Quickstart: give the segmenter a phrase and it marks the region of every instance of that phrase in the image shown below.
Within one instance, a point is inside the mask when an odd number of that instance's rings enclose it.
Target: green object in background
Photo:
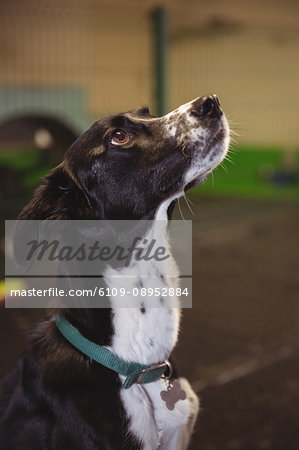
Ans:
[[[36,149],[24,149],[20,150],[0,151],[0,165],[7,167],[16,171],[29,170],[38,164],[40,157],[39,153],[40,151]]]
[[[297,180],[289,183],[278,183],[274,181],[275,172],[281,170],[283,163],[283,152],[277,149],[263,149],[244,147],[237,147],[229,157],[233,161],[233,165],[228,161],[224,161],[222,166],[217,167],[205,183],[194,188],[193,192],[196,193],[221,196],[229,196],[254,198],[258,199],[299,200],[299,180],[298,167],[293,169],[297,171]]]
[[[41,150],[39,149],[29,148],[31,149],[24,149],[20,150],[16,149],[11,149],[10,151],[6,151],[0,152],[0,166],[8,168],[15,171],[19,178],[19,180],[22,180],[23,186],[27,188],[32,189],[37,185],[50,170],[52,167],[48,164],[41,164]]]

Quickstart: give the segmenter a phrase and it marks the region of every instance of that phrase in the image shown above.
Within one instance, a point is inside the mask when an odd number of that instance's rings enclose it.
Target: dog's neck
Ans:
[[[168,357],[176,342],[178,333],[180,313],[178,298],[166,295],[169,288],[176,288],[178,271],[168,245],[168,222],[164,221],[154,221],[146,236],[149,242],[159,234],[160,243],[162,238],[169,257],[163,264],[157,264],[156,260],[135,262],[132,266],[124,269],[119,273],[109,269],[105,275],[105,280],[110,289],[114,288],[118,291],[125,286],[126,292],[131,292],[137,288],[140,293],[135,299],[128,295],[124,297],[111,297],[112,311],[112,323],[114,331],[110,346],[111,350],[124,359],[136,361],[145,364],[155,363],[163,360]],[[151,290],[155,291],[155,289],[162,293],[158,296],[146,295]],[[118,307],[124,303],[130,307]],[[142,289],[145,295],[141,294]]]
[[[110,297],[111,309],[72,309],[67,312],[66,317],[89,339],[99,344],[107,347],[123,359],[148,364],[159,362],[168,357],[176,343],[178,334],[180,315],[179,301],[177,297],[139,295],[134,297],[129,294],[123,296]],[[155,259],[146,262],[142,261],[134,262],[120,271],[111,267],[105,272],[104,277],[105,284],[112,290],[119,292],[121,288],[125,288],[126,292],[131,293],[136,288],[146,293],[148,289],[153,289],[157,288],[165,293],[168,289],[177,287],[177,268],[168,246],[168,208],[174,199],[172,198],[162,204],[155,214],[155,219],[147,232],[148,243],[155,237],[155,233],[159,233],[159,241],[164,240],[164,244],[170,257],[163,265],[158,266]]]

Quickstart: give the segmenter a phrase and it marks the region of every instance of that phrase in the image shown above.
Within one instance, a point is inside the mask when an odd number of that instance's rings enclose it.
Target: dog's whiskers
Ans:
[[[238,141],[234,138],[230,136],[230,141],[235,144],[238,144]]]
[[[236,130],[230,129],[230,134],[231,134],[235,135],[239,137],[241,135],[235,131]]]
[[[183,215],[180,203],[180,198],[178,198],[178,208],[181,216],[184,222],[185,222],[185,219]]]
[[[187,198],[190,205],[196,206],[196,205],[188,196],[186,192],[184,194],[186,198]]]
[[[183,197],[185,201],[188,208],[192,215],[194,215],[194,213],[189,203],[189,199],[187,197],[185,193],[183,196]]]
[[[234,166],[235,166],[235,162],[230,158],[229,157],[227,154],[224,160],[228,161],[228,162]]]
[[[223,162],[221,163],[220,164],[220,165],[224,170],[228,175],[228,170],[226,166],[225,166]]]

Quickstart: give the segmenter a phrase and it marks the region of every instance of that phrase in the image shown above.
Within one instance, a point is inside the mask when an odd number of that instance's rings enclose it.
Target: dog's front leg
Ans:
[[[199,400],[189,383],[185,378],[179,378],[180,387],[186,392],[186,400],[177,403],[175,409],[169,413],[168,420],[168,427],[164,429],[158,450],[187,450],[197,417],[199,409]]]
[[[183,428],[180,434],[179,439],[178,450],[183,450],[187,449],[189,444],[190,440],[195,424],[198,415],[199,409],[199,399],[193,390],[188,381],[184,378],[179,379],[182,388],[186,393],[187,399],[189,403],[189,408],[190,414],[187,422]]]

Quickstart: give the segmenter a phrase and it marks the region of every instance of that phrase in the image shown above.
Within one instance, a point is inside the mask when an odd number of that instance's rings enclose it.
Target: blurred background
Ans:
[[[189,193],[190,205],[182,202],[174,215],[193,220],[193,309],[184,311],[181,337],[176,353],[182,372],[186,373],[201,398],[202,408],[191,448],[208,450],[243,449],[299,450],[299,304],[298,300],[299,196],[299,4],[297,0],[215,0],[208,2],[197,0],[166,0],[141,2],[137,0],[1,0],[0,5],[0,158],[1,280],[4,275],[4,219],[15,219],[41,178],[61,160],[65,151],[78,135],[98,119],[111,113],[129,110],[147,104],[153,113],[161,115],[194,98],[209,93],[217,93],[234,132],[229,159],[218,168],[206,183]],[[4,374],[22,351],[27,331],[44,312],[32,310],[5,310],[2,299],[0,313],[0,333],[2,349],[0,376]],[[3,299],[4,286],[2,281],[0,293]]]

